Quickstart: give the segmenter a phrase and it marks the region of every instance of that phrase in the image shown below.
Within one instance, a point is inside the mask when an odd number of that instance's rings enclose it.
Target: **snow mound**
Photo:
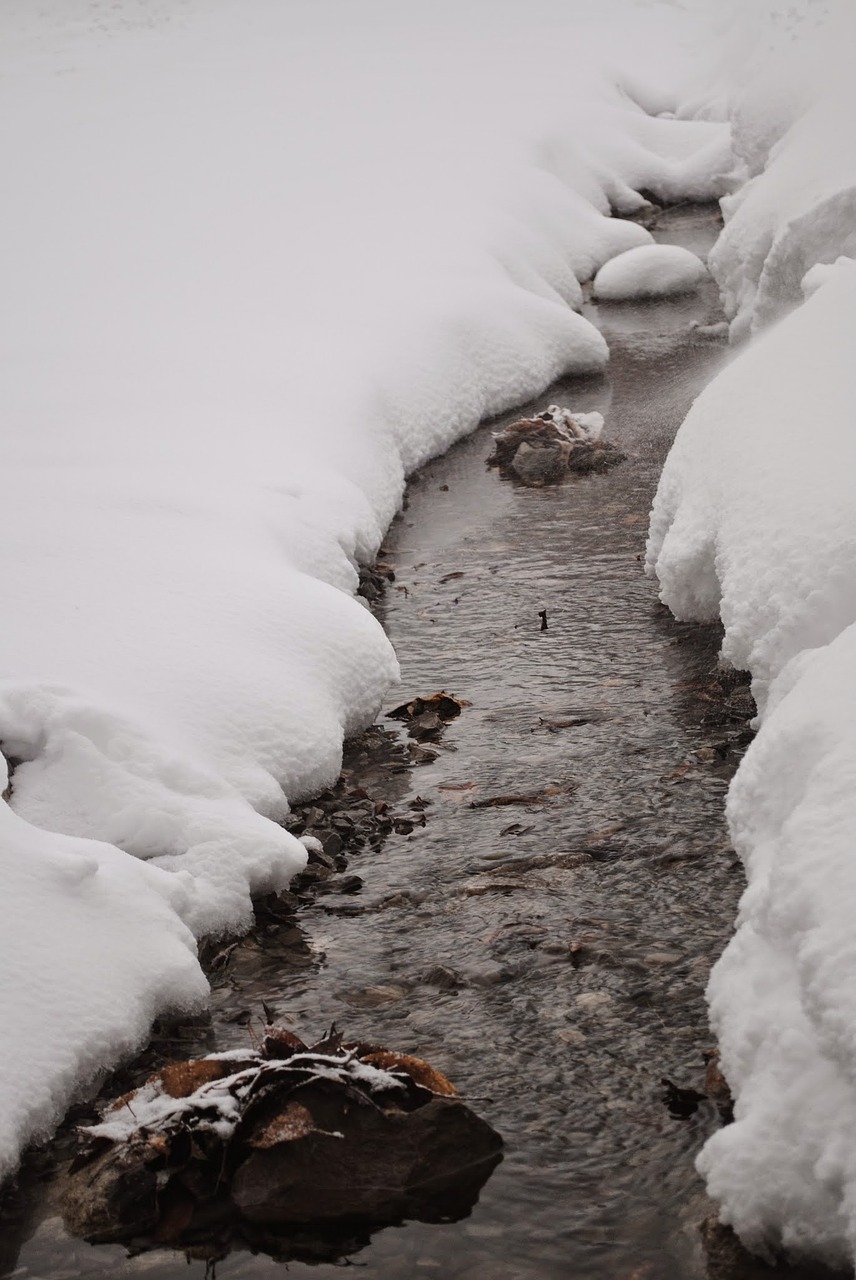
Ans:
[[[708,277],[707,267],[695,254],[679,246],[650,244],[631,249],[612,258],[598,271],[593,284],[593,297],[606,301],[624,301],[663,298],[690,292]]]
[[[725,309],[732,322],[732,340],[738,340],[781,317],[801,302],[801,279],[816,262],[831,263],[840,255],[856,256],[856,136],[841,124],[856,112],[856,87],[852,74],[852,51],[856,44],[856,8],[847,0],[818,5],[805,0],[787,6],[747,5],[740,0],[722,20],[733,24],[733,45],[728,65],[721,67],[714,96],[726,100],[737,161],[731,180],[737,191],[721,201],[726,226],[708,261],[722,292]]]
[[[746,865],[750,883],[741,905],[737,933],[713,971],[708,994],[726,1073],[738,1098],[734,1123],[713,1134],[697,1164],[723,1214],[750,1248],[782,1247],[794,1254],[818,1258],[833,1266],[852,1267],[856,1251],[856,946],[853,927],[856,876],[852,834],[856,828],[856,680],[856,626],[850,626],[829,645],[797,657],[774,684],[763,728],[747,754],[730,792],[727,811],[735,845]]]
[[[153,1019],[169,1009],[200,1007],[208,989],[197,962],[194,937],[180,919],[187,887],[180,879],[131,857],[106,844],[38,831],[0,802],[0,934],[2,938],[4,979],[0,989],[2,1107],[0,1111],[0,1172],[7,1173],[24,1134],[46,1136],[82,1080],[95,1075],[144,1043]]]
[[[843,263],[811,271],[810,299],[750,345],[698,397],[666,462],[652,514],[647,566],[659,577],[661,597],[680,619],[723,619],[723,655],[736,666],[750,669],[759,710],[759,731],[733,782],[728,799],[729,826],[748,878],[735,937],[712,972],[708,993],[724,1071],[736,1100],[735,1122],[710,1139],[698,1161],[723,1215],[751,1249],[781,1248],[841,1265],[856,1259],[856,947],[853,934],[856,723],[856,434],[853,429],[856,380],[851,341],[856,324],[856,270]]]

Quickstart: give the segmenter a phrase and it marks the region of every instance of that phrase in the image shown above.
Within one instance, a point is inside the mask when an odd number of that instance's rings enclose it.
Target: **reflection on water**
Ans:
[[[408,1224],[353,1243],[363,1275],[398,1280],[423,1274],[449,1280],[675,1279],[705,1275],[695,1225],[707,1210],[691,1162],[718,1117],[710,1101],[680,1120],[665,1106],[662,1079],[703,1090],[703,1051],[710,1043],[703,997],[706,975],[729,933],[741,882],[722,821],[723,795],[746,738],[746,709],[713,673],[719,636],[671,621],[641,567],[650,501],[670,440],[693,398],[725,357],[721,347],[694,340],[689,324],[717,319],[713,287],[696,297],[641,306],[590,308],[612,347],[608,378],[555,385],[534,407],[554,403],[606,413],[606,437],[631,456],[613,471],[540,491],[505,482],[483,465],[492,441],[485,427],[417,476],[382,557],[396,570],[381,611],[402,663],[404,695],[446,690],[472,703],[444,733],[434,761],[405,771],[382,760],[357,762],[351,783],[397,804],[421,796],[426,823],[351,862],[364,887],[346,901],[329,894],[222,963],[204,1048],[246,1045],[248,1020],[265,1000],[298,1030],[312,1035],[334,1019],[352,1036],[385,1042],[433,1061],[506,1140],[506,1155],[469,1218],[440,1225]],[[206,1265],[160,1251],[129,1259],[117,1248],[67,1241],[51,1206],[51,1182],[29,1203],[16,1276],[203,1276]],[[716,228],[710,212],[686,210],[667,219],[664,240],[710,244]],[[236,1252],[216,1267],[219,1280],[283,1272],[271,1258]],[[537,793],[529,802],[474,807],[473,802]],[[333,1265],[319,1260],[313,1276],[333,1275]],[[290,1262],[289,1275],[303,1275],[308,1263]]]

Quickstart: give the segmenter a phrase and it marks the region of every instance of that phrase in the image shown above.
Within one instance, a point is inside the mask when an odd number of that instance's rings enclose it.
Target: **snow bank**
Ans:
[[[708,262],[722,290],[726,312],[732,319],[732,338],[739,339],[782,316],[801,301],[800,282],[815,262],[833,262],[838,256],[856,253],[856,135],[848,125],[856,109],[856,88],[852,76],[852,51],[856,45],[856,8],[847,0],[818,5],[806,0],[785,7],[762,0],[740,0],[723,11],[722,21],[733,29],[722,64],[715,68],[714,110],[725,108],[732,119],[734,150],[738,163],[732,177],[737,192],[722,201],[726,227]]]
[[[598,271],[593,283],[593,296],[604,301],[620,301],[663,298],[690,292],[709,276],[705,265],[695,254],[679,246],[665,245],[645,245],[624,252],[611,259]]]
[[[3,947],[3,981],[0,991],[2,1105],[0,1109],[0,1147],[6,1172],[24,1134],[48,1132],[81,1079],[143,1043],[153,1019],[172,1002],[188,1007],[203,1002],[208,988],[197,963],[194,937],[179,919],[185,890],[179,878],[160,871],[103,843],[41,832],[17,816],[6,804],[0,804],[0,935]]]
[[[0,1079],[0,1174],[13,1164],[19,1144],[61,1107],[75,1083],[137,1042],[157,1007],[198,999],[203,983],[187,948],[190,935],[245,927],[252,893],[286,884],[306,852],[280,825],[291,800],[329,784],[339,769],[343,736],[371,720],[397,668],[383,631],[354,597],[358,561],[372,558],[400,501],[406,474],[491,414],[529,398],[563,373],[601,370],[609,357],[602,336],[579,314],[581,283],[615,254],[651,241],[644,228],[609,215],[643,205],[638,191],[716,197],[729,161],[727,125],[650,118],[608,69],[645,50],[646,71],[664,87],[674,76],[688,15],[622,0],[407,5],[384,0],[277,5],[261,0],[54,0],[3,4],[0,117],[6,186],[2,212],[5,461],[0,478],[4,626],[0,641],[0,745],[17,763],[7,820],[18,834],[3,854],[14,862],[27,843],[32,870],[98,839],[97,862],[64,901],[66,932],[54,935],[50,876],[41,899],[10,873],[3,944],[22,983],[2,996],[9,1063]],[[24,922],[45,950],[31,973],[64,1054],[33,1053],[29,956],[10,924]],[[90,940],[65,971],[64,936]],[[22,1088],[24,1063],[36,1096],[28,1109]]]
[[[807,651],[791,663],[774,686],[762,728],[732,784],[727,810],[735,845],[746,865],[750,883],[741,905],[737,933],[713,972],[709,992],[713,1024],[719,1036],[726,1074],[737,1094],[736,1122],[713,1135],[697,1162],[712,1196],[723,1205],[723,1216],[755,1251],[775,1246],[850,1268],[856,1253],[856,942],[853,925],[856,879],[853,838],[856,827],[856,680],[856,625],[851,625],[826,647]]]
[[[806,303],[743,352],[696,400],[666,464],[652,515],[649,562],[660,580],[661,597],[679,618],[723,618],[725,658],[752,671],[760,729],[733,783],[728,802],[729,829],[749,877],[735,937],[713,971],[708,997],[728,1079],[737,1100],[736,1122],[710,1140],[698,1163],[724,1215],[751,1248],[781,1245],[835,1262],[856,1257],[856,1005],[856,965],[852,921],[856,890],[856,864],[853,860],[856,662],[856,374],[851,347],[856,318],[856,273],[850,265],[831,270]]]
[[[680,619],[723,619],[725,658],[752,671],[760,728],[730,789],[727,820],[749,878],[734,938],[713,971],[708,993],[725,1072],[736,1098],[735,1121],[707,1142],[698,1163],[726,1220],[755,1251],[779,1248],[849,1267],[856,1259],[856,951],[852,924],[856,890],[854,777],[856,773],[856,372],[851,345],[856,323],[854,140],[840,122],[853,117],[854,91],[841,75],[839,50],[855,15],[844,4],[814,27],[804,12],[789,10],[801,41],[775,53],[751,89],[732,97],[736,140],[750,181],[724,204],[729,221],[710,259],[734,318],[732,335],[761,330],[698,399],[683,425],[664,469],[651,518],[647,566],[660,580],[661,597]]]

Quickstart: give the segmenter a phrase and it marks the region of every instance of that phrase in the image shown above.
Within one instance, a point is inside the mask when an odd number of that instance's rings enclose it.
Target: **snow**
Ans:
[[[797,5],[782,17],[791,42],[761,39],[763,74],[747,77],[745,57],[737,68],[729,106],[746,184],[724,201],[727,225],[709,260],[730,312],[732,341],[754,335],[694,404],[667,460],[652,512],[647,565],[659,580],[661,597],[680,619],[722,619],[724,660],[752,672],[759,731],[730,787],[727,812],[731,835],[748,875],[734,936],[712,973],[708,995],[724,1071],[735,1098],[735,1122],[711,1137],[697,1161],[723,1217],[756,1252],[780,1250],[851,1269],[856,1259],[856,957],[853,928],[856,741],[856,377],[852,348],[856,307],[853,137],[840,121],[853,118],[856,94],[842,56],[853,48],[853,6],[841,3],[824,12]]]
[[[106,844],[37,830],[0,803],[0,863],[3,891],[0,901],[0,935],[3,941],[2,1036],[0,1040],[0,1075],[3,1105],[0,1109],[0,1146],[7,1169],[24,1133],[46,1134],[82,1079],[95,1077],[105,1062],[136,1049],[146,1038],[152,1019],[172,1005],[201,1006],[208,988],[197,963],[194,938],[180,918],[184,888],[179,880]]]
[[[856,1045],[856,963],[852,926],[856,865],[853,860],[856,662],[856,373],[851,352],[856,312],[856,274],[851,265],[829,268],[807,302],[742,352],[697,399],[667,460],[652,516],[648,561],[659,577],[661,597],[679,618],[723,618],[723,655],[737,667],[751,670],[761,727],[729,791],[728,816],[733,842],[746,867],[749,886],[742,901],[736,936],[713,971],[708,993],[724,1071],[737,1100],[736,1123],[711,1138],[699,1161],[711,1192],[750,1248],[781,1245],[835,1262],[856,1257],[856,1084],[852,1067]]]
[[[613,255],[651,242],[642,226],[609,215],[641,208],[640,186],[656,194],[715,198],[727,189],[729,126],[710,120],[652,119],[639,104],[652,94],[675,109],[693,14],[639,0],[550,0],[399,5],[389,0],[272,3],[268,0],[51,0],[3,4],[0,115],[6,184],[2,211],[4,464],[0,478],[4,626],[0,641],[0,745],[14,761],[0,916],[7,980],[0,992],[4,1044],[0,1088],[0,1175],[9,1171],[28,1136],[48,1130],[70,1098],[143,1040],[151,1018],[168,1007],[195,1007],[205,994],[192,937],[246,928],[253,894],[287,884],[307,853],[280,825],[291,802],[332,782],[339,769],[343,737],[370,722],[398,668],[382,629],[354,596],[358,561],[372,559],[401,498],[406,474],[490,415],[526,400],[561,374],[600,371],[609,357],[603,337],[579,313],[582,285]],[[622,78],[644,51],[644,75]]]
[[[735,27],[729,67],[721,68],[719,83],[727,86],[737,164],[732,178],[737,190],[722,202],[727,225],[708,263],[721,288],[734,339],[742,338],[782,316],[801,302],[800,281],[810,266],[856,252],[856,136],[842,123],[852,118],[856,96],[852,81],[852,51],[856,44],[856,8],[846,0],[833,0],[824,6],[802,0],[786,9],[759,3],[752,5],[754,32],[748,31],[745,5],[735,4],[729,19]]]
[[[600,300],[618,302],[631,300],[664,298],[692,291],[709,276],[704,263],[692,252],[677,245],[652,245],[638,247],[617,255],[601,267],[593,281],[593,296]]]

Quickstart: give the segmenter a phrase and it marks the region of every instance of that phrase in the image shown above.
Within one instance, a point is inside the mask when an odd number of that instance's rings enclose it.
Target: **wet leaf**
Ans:
[[[298,1052],[305,1052],[307,1048],[306,1044],[287,1027],[268,1025],[265,1029],[261,1050],[263,1056],[269,1059],[286,1059]]]
[[[470,704],[462,700],[455,698],[443,690],[433,695],[425,697],[418,696],[390,711],[388,717],[407,721],[421,716],[427,712],[435,713],[443,722],[448,722],[460,715],[462,708]]]
[[[284,1142],[291,1142],[307,1136],[315,1131],[316,1127],[311,1112],[299,1102],[293,1101],[287,1104],[281,1112],[271,1118],[248,1139],[248,1145],[258,1149],[267,1149]]]
[[[476,809],[533,804],[545,799],[572,792],[575,788],[573,783],[563,787],[555,786],[532,792],[509,795],[503,795],[476,800],[470,802],[470,807]]]
[[[386,1050],[381,1050],[361,1056],[361,1061],[387,1071],[400,1070],[409,1076],[416,1084],[432,1093],[444,1096],[457,1096],[457,1090],[445,1076],[425,1061],[415,1056]]]
[[[151,1078],[159,1081],[164,1092],[174,1098],[184,1098],[193,1094],[203,1085],[231,1074],[236,1070],[235,1063],[228,1061],[204,1059],[169,1063]]]
[[[322,1054],[332,1054],[337,1052],[341,1049],[343,1041],[343,1033],[339,1031],[334,1021],[325,1036],[309,1047],[311,1052]]]

